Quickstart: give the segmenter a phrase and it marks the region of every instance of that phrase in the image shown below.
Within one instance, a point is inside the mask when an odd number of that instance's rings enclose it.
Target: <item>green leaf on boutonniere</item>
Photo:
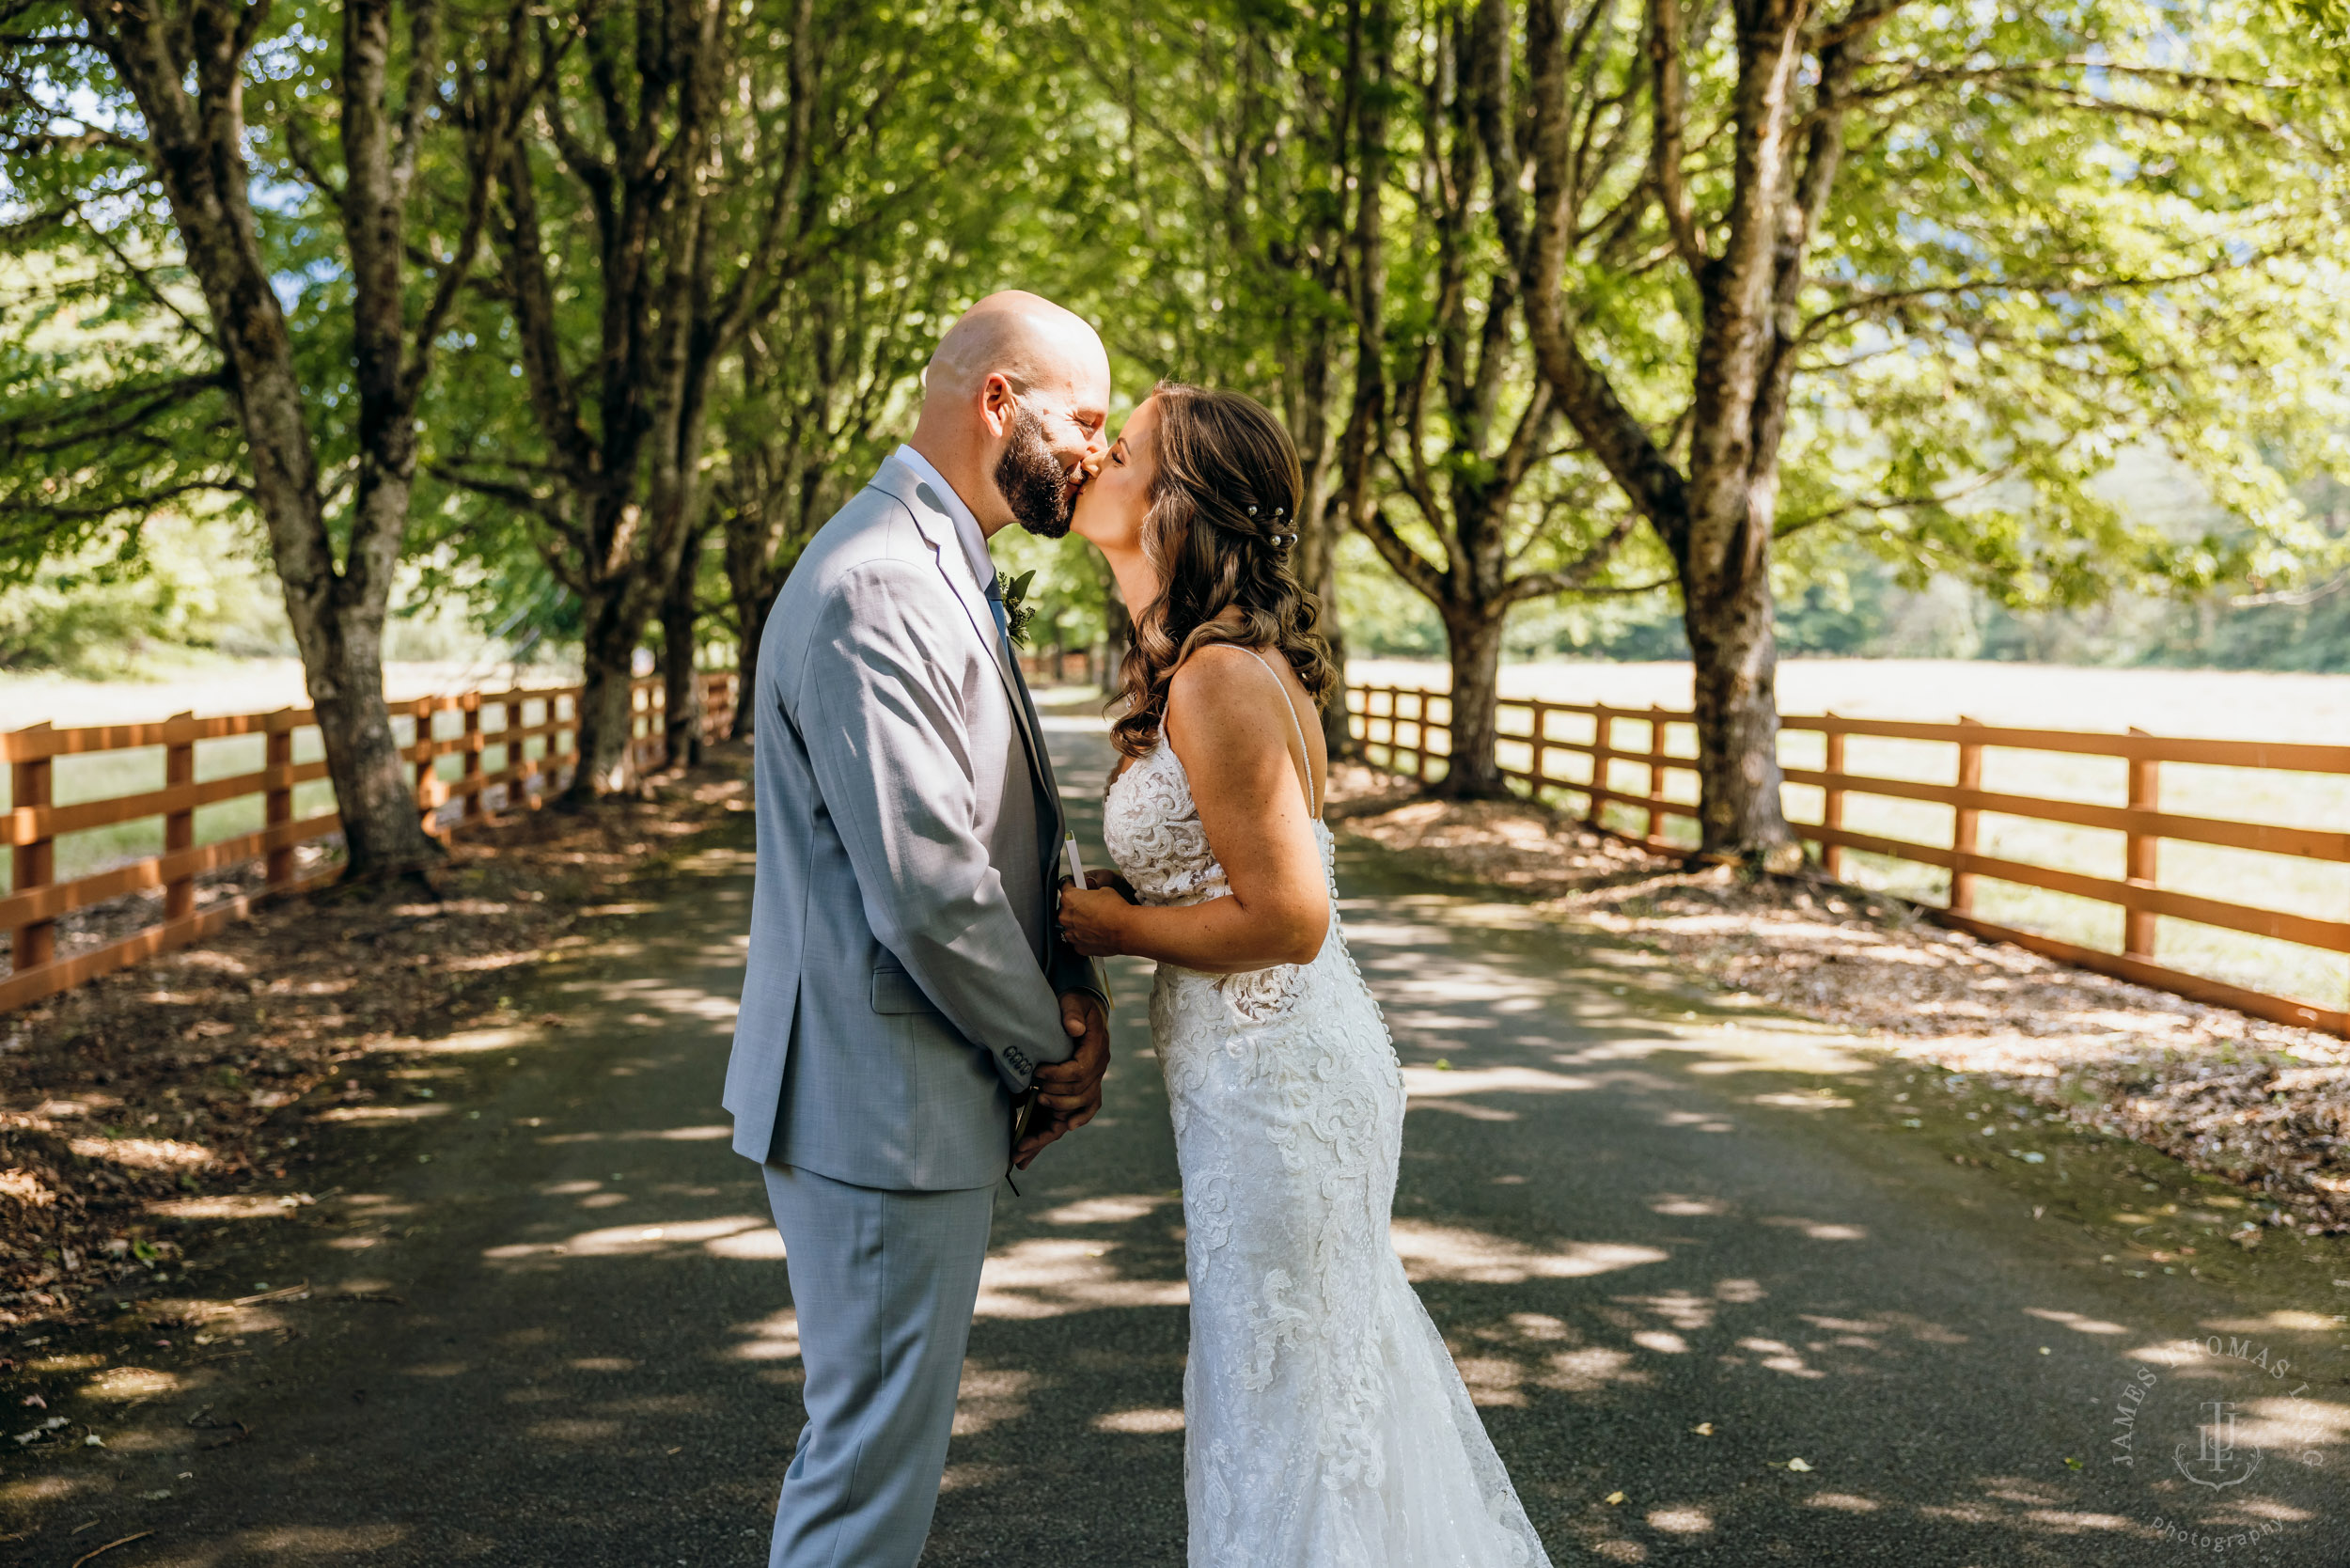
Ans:
[[[1014,579],[999,572],[996,576],[998,591],[1005,609],[1008,639],[1017,648],[1026,648],[1027,629],[1036,612],[1026,601],[1036,573],[1032,569]]]

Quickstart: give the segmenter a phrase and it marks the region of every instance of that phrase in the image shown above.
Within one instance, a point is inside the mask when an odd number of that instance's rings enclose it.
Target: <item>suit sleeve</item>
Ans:
[[[820,611],[795,713],[819,789],[853,865],[870,929],[964,1036],[990,1053],[1003,1080],[1016,1091],[1026,1087],[1038,1063],[1066,1060],[1075,1047],[1061,1027],[1055,985],[1039,964],[977,828],[977,771],[959,698],[944,662],[931,651],[969,634],[959,606],[939,594],[935,572],[909,562],[876,560],[854,568]]]
[[[1101,1001],[1105,1014],[1112,1005],[1104,968],[1101,962],[1082,954],[1059,940],[1057,929],[1050,954],[1049,970],[1052,987],[1057,995],[1077,992],[1092,994]]]

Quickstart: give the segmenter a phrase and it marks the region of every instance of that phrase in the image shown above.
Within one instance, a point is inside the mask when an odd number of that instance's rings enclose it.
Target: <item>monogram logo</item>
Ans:
[[[2238,1403],[2217,1399],[2201,1404],[2204,1419],[2199,1429],[2200,1440],[2194,1461],[2187,1458],[2188,1444],[2182,1442],[2174,1449],[2174,1468],[2191,1483],[2216,1489],[2242,1484],[2260,1469],[2264,1455],[2261,1449],[2248,1445],[2240,1450],[2237,1439]],[[2248,1451],[2248,1460],[2240,1456]]]

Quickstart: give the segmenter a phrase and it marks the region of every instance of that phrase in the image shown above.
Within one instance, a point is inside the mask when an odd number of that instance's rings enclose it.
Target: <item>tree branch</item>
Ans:
[[[1581,590],[1586,583],[1606,566],[1622,547],[1639,520],[1637,514],[1628,510],[1620,515],[1607,533],[1594,542],[1564,568],[1525,575],[1511,582],[1504,589],[1504,602],[1512,604],[1528,600]]]
[[[1650,63],[1652,113],[1651,170],[1658,199],[1677,253],[1694,276],[1702,271],[1709,259],[1696,227],[1693,205],[1685,181],[1684,133],[1686,90],[1680,0],[1650,0],[1646,49]]]
[[[1356,527],[1368,538],[1383,559],[1409,587],[1439,606],[1447,603],[1449,574],[1427,560],[1402,537],[1379,508],[1374,507],[1355,520]]]

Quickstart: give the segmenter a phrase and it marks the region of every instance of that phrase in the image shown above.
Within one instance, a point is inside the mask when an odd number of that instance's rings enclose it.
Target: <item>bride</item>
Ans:
[[[1124,760],[1105,796],[1104,839],[1120,873],[1063,893],[1060,922],[1081,952],[1156,960],[1151,1023],[1169,1091],[1183,1182],[1192,1336],[1184,1386],[1189,1560],[1197,1568],[1527,1568],[1548,1562],[1440,1338],[1406,1278],[1388,1234],[1405,1105],[1400,1071],[1382,1016],[1348,951],[1333,908],[1332,839],[1319,817],[1327,764],[1314,709],[1340,682],[1289,563],[1302,481],[1290,439],[1266,410],[1239,395],[1164,384],[1135,412],[1078,497],[1073,528],[1103,551],[1136,618],[1114,744]]]

